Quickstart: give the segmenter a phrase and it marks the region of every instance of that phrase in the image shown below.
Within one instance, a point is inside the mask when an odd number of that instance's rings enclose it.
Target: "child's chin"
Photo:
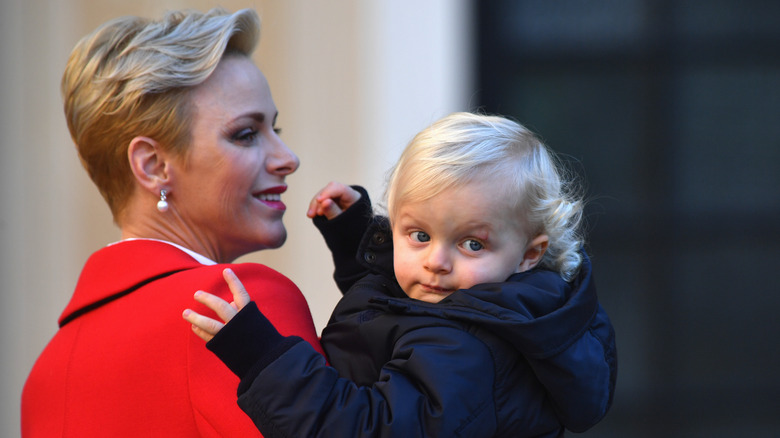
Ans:
[[[451,294],[453,292],[448,292],[436,293],[428,292],[426,293],[415,294],[418,296],[410,296],[413,298],[425,302],[429,303],[434,304],[438,303]]]

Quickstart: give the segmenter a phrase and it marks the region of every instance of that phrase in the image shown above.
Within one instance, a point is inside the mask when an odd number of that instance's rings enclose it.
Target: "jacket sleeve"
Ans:
[[[198,431],[198,436],[202,438],[215,438],[233,436],[251,438],[261,438],[260,434],[256,427],[235,404],[235,394],[233,390],[238,381],[218,360],[203,347],[203,341],[199,338],[187,327],[188,332],[188,381],[192,416]]]
[[[341,292],[345,294],[351,285],[368,273],[366,267],[358,261],[357,256],[361,241],[372,220],[373,216],[370,198],[366,190],[359,186],[351,186],[361,194],[361,198],[338,216],[330,220],[322,216],[318,216],[313,219],[313,223],[321,233],[331,253],[335,267],[334,278]]]
[[[408,332],[396,343],[392,358],[383,368],[378,381],[371,386],[360,387],[338,375],[308,344],[280,336],[255,308],[247,306],[207,345],[235,372],[243,373],[238,392],[238,402],[265,437],[371,437],[492,436],[496,430],[496,416],[492,393],[495,375],[485,365],[491,353],[483,343],[453,328],[434,327]],[[250,353],[233,354],[239,344]],[[247,337],[264,339],[247,344]]]

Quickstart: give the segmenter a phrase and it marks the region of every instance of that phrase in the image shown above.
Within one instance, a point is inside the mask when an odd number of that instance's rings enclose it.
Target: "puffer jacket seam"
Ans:
[[[457,436],[461,436],[462,431],[468,427],[475,419],[479,417],[490,404],[492,398],[494,420],[497,428],[499,427],[498,408],[496,400],[498,380],[498,373],[496,355],[493,347],[490,343],[485,341],[478,333],[481,329],[474,326],[469,326],[465,332],[472,336],[485,346],[491,357],[493,372],[493,389],[490,397],[483,400],[470,416],[454,431]]]

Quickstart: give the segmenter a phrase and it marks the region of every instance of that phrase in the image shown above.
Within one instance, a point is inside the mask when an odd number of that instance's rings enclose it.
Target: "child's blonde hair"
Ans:
[[[543,234],[549,236],[549,246],[539,266],[558,272],[568,282],[578,273],[582,258],[580,251],[584,240],[580,230],[583,202],[576,194],[573,179],[565,173],[555,154],[546,147],[538,137],[521,125],[503,117],[466,113],[454,113],[436,122],[416,135],[405,149],[389,178],[386,194],[387,213],[392,223],[401,203],[428,200],[444,190],[464,185],[478,178],[490,178],[495,180],[495,191],[484,196],[500,196],[512,201],[511,205],[516,208],[518,219],[528,232],[530,238]]]

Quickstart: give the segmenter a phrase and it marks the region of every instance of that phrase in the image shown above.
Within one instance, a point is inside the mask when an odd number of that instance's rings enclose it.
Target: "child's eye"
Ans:
[[[426,233],[422,231],[415,231],[410,233],[410,235],[411,239],[417,242],[426,242],[430,241],[430,236]]]
[[[463,246],[466,250],[476,252],[481,250],[484,249],[484,245],[480,242],[476,240],[472,239],[467,239],[469,240],[464,241]]]

